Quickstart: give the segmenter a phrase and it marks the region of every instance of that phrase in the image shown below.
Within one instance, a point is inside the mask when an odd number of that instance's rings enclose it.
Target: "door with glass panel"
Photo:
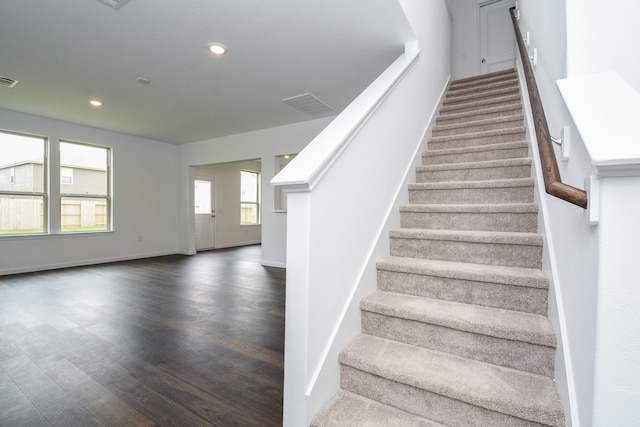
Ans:
[[[196,250],[202,250],[215,248],[215,235],[216,227],[215,222],[216,218],[215,195],[215,177],[197,176],[194,181],[194,204],[195,226],[195,242]]]

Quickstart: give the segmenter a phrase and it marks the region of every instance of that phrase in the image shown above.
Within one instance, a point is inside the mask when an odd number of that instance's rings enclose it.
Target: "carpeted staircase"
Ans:
[[[564,414],[553,379],[556,337],[547,317],[548,280],[541,270],[543,238],[537,232],[538,205],[534,204],[534,187],[516,71],[508,70],[452,82],[446,96],[414,184],[409,187],[409,205],[401,206],[401,228],[390,232],[391,256],[378,262],[378,291],[361,301],[362,334],[340,353],[341,389],[314,418],[311,426],[476,426],[481,427],[564,426]]]

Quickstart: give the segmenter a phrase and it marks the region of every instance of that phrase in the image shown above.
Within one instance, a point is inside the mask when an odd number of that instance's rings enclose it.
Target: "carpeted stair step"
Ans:
[[[462,181],[427,183],[414,183],[409,185],[409,203],[414,204],[467,204],[480,203],[484,204],[499,203],[532,203],[534,198],[534,180],[530,178],[520,178],[518,179],[509,179],[485,181]]]
[[[519,86],[517,75],[514,74],[506,76],[501,80],[491,82],[484,82],[481,84],[475,86],[455,88],[450,87],[447,91],[446,96],[451,96],[466,95],[493,89],[507,87],[515,86]],[[455,81],[451,83],[454,84]]]
[[[360,307],[362,312],[362,333],[399,341],[409,344],[453,354],[459,356],[542,375],[553,377],[556,341],[554,332],[546,316],[447,301],[379,290],[361,301]]]
[[[564,426],[564,415],[553,380],[549,377],[520,371],[385,339],[361,334],[340,354],[341,372],[341,384],[343,389],[449,426],[500,427],[514,427],[539,425],[559,427]]]
[[[531,203],[518,203],[516,204],[412,204],[400,206],[400,223],[402,228],[466,230],[489,231],[524,232],[533,233],[537,231],[538,223],[538,205]]]
[[[427,150],[422,153],[423,165],[486,161],[502,159],[527,157],[529,150],[528,144],[525,140],[516,142],[502,143],[471,147],[435,150]]]
[[[519,95],[519,87],[516,83],[516,85],[503,86],[498,88],[489,88],[485,87],[481,90],[476,91],[472,93],[461,94],[457,94],[449,92],[443,101],[443,105],[447,106],[488,99],[492,99],[498,97],[512,95]]]
[[[529,268],[541,268],[543,239],[539,234],[530,233],[447,230],[414,229],[396,229],[390,231],[390,254],[394,256],[441,260],[482,264]]]
[[[496,82],[501,82],[512,79],[518,75],[514,68],[495,72],[459,79],[453,80],[450,84],[449,90],[456,90],[467,87],[471,87]]]
[[[425,259],[419,259],[403,257],[388,257],[377,262],[377,274],[378,290],[435,298],[443,300],[525,312],[542,315],[546,315],[549,283],[547,276],[538,269],[521,268]]]
[[[310,425],[312,427],[379,427],[383,426],[412,427],[447,427],[441,424],[393,407],[341,389],[316,415]]]
[[[531,166],[532,162],[530,158],[517,158],[515,159],[508,159],[473,162],[457,163],[434,165],[425,165],[416,167],[416,179],[417,183],[432,182],[457,181],[474,181],[525,178],[531,177]]]
[[[524,124],[524,114],[514,114],[512,115],[506,115],[494,118],[481,120],[460,122],[444,125],[436,125],[431,133],[433,137],[464,134],[484,131],[518,127],[522,127]]]
[[[488,99],[484,99],[473,101],[469,101],[464,103],[449,105],[443,105],[440,110],[440,114],[444,116],[445,115],[455,113],[459,113],[476,112],[503,104],[516,103],[520,103],[520,94],[507,95]]]
[[[473,112],[466,112],[460,113],[456,112],[452,112],[446,115],[439,115],[436,119],[436,126],[450,125],[450,124],[471,122],[514,115],[522,113],[522,104],[519,102],[512,102],[478,110]]]
[[[428,149],[433,150],[453,148],[462,148],[474,146],[507,142],[511,142],[524,140],[525,136],[525,128],[522,126],[509,128],[483,131],[469,133],[458,135],[441,136],[431,137],[428,142]]]

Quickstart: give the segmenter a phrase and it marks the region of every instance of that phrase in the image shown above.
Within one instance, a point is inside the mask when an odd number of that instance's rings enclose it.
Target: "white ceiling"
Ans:
[[[96,0],[0,0],[0,76],[19,80],[14,88],[0,87],[0,108],[28,113],[178,144],[186,143],[332,115],[340,111],[403,52],[403,43],[414,38],[397,0],[130,0],[117,11]],[[310,92],[335,110],[324,114],[307,115],[284,103],[282,99]],[[221,42],[229,48],[228,54],[215,58],[206,51],[209,42]],[[100,110],[89,106],[88,100],[93,97],[101,98],[105,104]],[[139,84],[137,77],[150,78],[151,84]]]

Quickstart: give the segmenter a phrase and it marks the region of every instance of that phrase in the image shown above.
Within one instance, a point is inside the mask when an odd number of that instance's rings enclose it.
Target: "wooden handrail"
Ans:
[[[587,192],[562,182],[554,152],[546,118],[537,86],[526,48],[524,44],[515,14],[515,6],[509,9],[522,62],[531,105],[541,162],[542,170],[546,192],[551,195],[586,209],[588,204]]]

